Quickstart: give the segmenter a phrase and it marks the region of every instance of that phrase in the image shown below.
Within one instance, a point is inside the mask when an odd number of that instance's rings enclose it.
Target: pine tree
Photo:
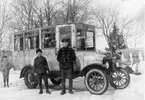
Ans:
[[[110,33],[108,39],[109,37],[109,47],[113,54],[117,51],[116,50],[127,48],[127,45],[126,47],[124,37],[121,33],[120,35],[119,29],[115,23],[114,23],[113,27],[113,31]]]

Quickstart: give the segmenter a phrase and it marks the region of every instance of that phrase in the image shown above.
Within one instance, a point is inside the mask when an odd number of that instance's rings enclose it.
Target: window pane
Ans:
[[[94,49],[94,33],[93,32],[89,32],[87,31],[86,35],[87,33],[87,35],[85,43],[86,43],[86,48],[89,49]]]
[[[43,30],[42,33],[42,48],[50,48],[55,47],[55,33],[52,33],[48,30]]]
[[[25,38],[25,49],[30,49],[30,39],[29,38]]]
[[[35,49],[39,48],[39,35],[34,35],[36,36],[32,36],[26,37],[25,41],[25,45],[27,46],[25,46],[26,48],[27,49]]]
[[[36,49],[40,48],[39,47],[39,35],[37,35],[36,38],[36,43],[35,41],[36,45]]]
[[[14,50],[23,50],[23,39],[22,35],[15,35],[14,38]]]
[[[66,38],[70,38],[71,36],[71,26],[63,26],[65,27],[61,27],[59,28],[60,34],[60,39]]]
[[[23,38],[20,38],[20,50],[23,50]]]
[[[83,30],[79,29],[81,30],[77,30],[77,50],[94,50],[94,32],[91,32]]]
[[[65,39],[67,38],[69,40],[69,44],[67,45],[71,46],[71,28],[73,27],[69,26],[64,26],[59,28],[60,36],[60,47],[62,47],[62,41],[61,43],[62,39],[66,38]]]
[[[29,37],[30,41],[30,49],[34,49],[34,45],[33,42],[34,44],[33,40],[34,42],[33,37]]]

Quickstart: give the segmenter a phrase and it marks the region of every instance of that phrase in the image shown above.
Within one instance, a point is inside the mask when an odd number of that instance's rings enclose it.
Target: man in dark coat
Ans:
[[[40,90],[39,94],[42,94],[43,93],[42,82],[42,78],[44,80],[46,89],[46,93],[50,94],[49,87],[48,86],[48,82],[47,75],[49,72],[48,64],[46,58],[42,56],[42,50],[41,49],[37,49],[36,52],[37,56],[34,60],[34,69],[35,75],[39,76],[38,77]]]
[[[73,63],[76,59],[75,51],[70,47],[69,46],[69,41],[68,39],[64,39],[62,40],[63,46],[58,52],[57,60],[58,60],[60,64],[60,68],[62,81],[62,90],[61,95],[64,95],[66,93],[65,88],[65,79],[68,78],[69,80],[69,92],[70,94],[74,94],[73,90],[72,92],[73,82]]]

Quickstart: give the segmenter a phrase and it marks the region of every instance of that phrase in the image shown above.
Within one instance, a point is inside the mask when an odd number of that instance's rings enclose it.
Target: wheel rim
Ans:
[[[124,85],[124,83],[125,85],[127,81],[127,77],[126,74],[121,71],[117,71],[113,73],[112,76],[112,80],[114,81],[112,81],[115,85],[120,87]]]
[[[28,76],[28,80],[29,84],[34,85],[36,83],[36,79],[34,75],[31,73],[29,73]]]
[[[104,82],[104,78],[101,74],[96,72],[92,72],[88,77],[88,80],[87,81],[90,88],[95,91],[99,91],[102,90],[103,86],[104,88],[105,83]]]

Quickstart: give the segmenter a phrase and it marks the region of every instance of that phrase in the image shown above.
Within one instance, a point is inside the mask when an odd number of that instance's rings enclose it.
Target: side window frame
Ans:
[[[93,31],[91,31],[83,29],[80,28],[80,30],[79,27],[76,31],[76,50],[79,51],[95,51],[95,32]],[[87,32],[93,32],[93,37],[92,35],[93,41],[93,45],[92,49],[89,50],[86,46],[86,43],[85,43],[87,40]],[[78,42],[79,44],[78,39],[78,30],[84,31],[83,32],[82,34],[85,34],[83,35],[82,36],[84,37],[81,37],[81,33],[80,31],[80,38],[82,38],[84,39],[84,49],[80,48],[82,49],[78,49]],[[81,43],[80,43],[80,45],[83,45]],[[80,46],[80,47],[81,47],[81,46]]]
[[[55,35],[55,29],[53,30],[54,29],[50,29],[50,32],[48,27],[48,31],[44,30],[40,30],[42,31],[41,36],[41,45],[42,43],[41,48],[44,49],[48,49],[51,48],[49,49],[54,48],[56,47],[56,42],[55,44],[56,40],[55,37],[56,33]]]
[[[23,38],[24,40],[23,34],[16,34],[18,35],[14,35],[14,51],[20,51],[24,50],[24,45]]]
[[[33,31],[32,32],[31,34],[31,32],[27,33],[25,33],[25,49],[28,50],[33,50],[39,48],[39,32],[37,31],[36,30],[37,33],[34,33],[33,32],[35,32],[35,31]]]

